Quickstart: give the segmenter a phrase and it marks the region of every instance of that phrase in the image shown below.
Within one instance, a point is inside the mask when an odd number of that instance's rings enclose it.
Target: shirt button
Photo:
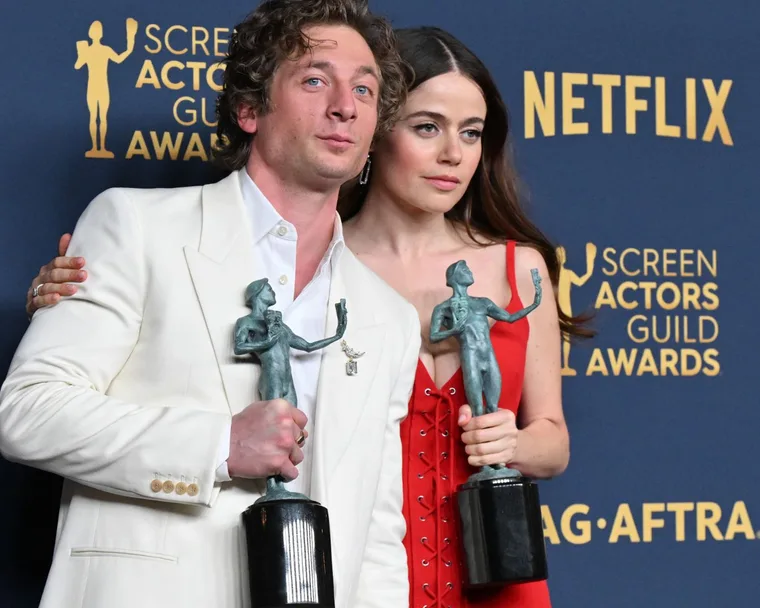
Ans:
[[[163,491],[166,493],[170,493],[174,491],[174,484],[171,480],[166,480],[163,484]]]
[[[158,479],[154,479],[151,483],[151,490],[154,492],[160,492],[163,486],[162,482]]]
[[[192,483],[187,486],[187,494],[192,497],[197,495],[199,492],[198,484]]]
[[[183,495],[185,494],[187,490],[187,486],[186,484],[182,482],[178,482],[175,486],[175,490],[178,495]]]
[[[283,226],[280,226],[277,230],[277,234],[281,236],[285,236],[287,233],[287,227]]]
[[[288,277],[285,275],[281,275],[279,279],[279,283],[282,285],[285,285],[288,281]]]

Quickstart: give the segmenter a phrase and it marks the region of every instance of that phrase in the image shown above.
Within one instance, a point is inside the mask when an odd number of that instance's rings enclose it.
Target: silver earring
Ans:
[[[371,166],[371,158],[369,154],[366,163],[360,175],[359,184],[363,186],[368,183]]]

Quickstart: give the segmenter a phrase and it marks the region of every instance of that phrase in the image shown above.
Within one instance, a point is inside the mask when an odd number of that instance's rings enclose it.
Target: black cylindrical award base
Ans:
[[[249,576],[252,608],[335,608],[328,510],[317,502],[308,500],[285,499],[259,502],[250,506],[242,515],[247,543]]]
[[[486,588],[512,583],[536,581],[548,579],[548,574],[542,518],[537,486],[525,477],[514,477],[469,481],[459,487],[457,495],[459,521],[465,558],[466,572],[464,583],[467,588]]]

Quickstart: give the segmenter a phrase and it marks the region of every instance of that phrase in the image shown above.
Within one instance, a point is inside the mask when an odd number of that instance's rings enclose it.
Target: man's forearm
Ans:
[[[219,440],[229,422],[229,415],[183,407],[146,407],[120,401],[84,387],[68,385],[62,382],[26,383],[24,373],[10,376],[3,389],[0,413],[0,451],[6,459],[38,468],[104,491],[127,496],[184,503],[210,504],[220,462]],[[176,492],[179,481],[191,490]]]

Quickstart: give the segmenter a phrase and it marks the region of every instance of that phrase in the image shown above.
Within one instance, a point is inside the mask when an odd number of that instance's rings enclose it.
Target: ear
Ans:
[[[251,106],[244,104],[239,104],[237,111],[237,120],[238,124],[243,131],[250,134],[256,133],[257,129],[257,114]]]

